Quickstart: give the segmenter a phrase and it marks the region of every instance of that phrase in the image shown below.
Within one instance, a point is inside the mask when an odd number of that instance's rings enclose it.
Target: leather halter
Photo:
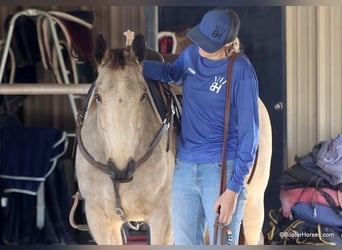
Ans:
[[[128,169],[125,170],[127,179],[120,178],[116,178],[118,173],[122,177],[122,171],[120,171],[112,164],[104,164],[94,159],[92,155],[88,152],[84,145],[82,138],[81,133],[82,126],[88,110],[89,102],[94,93],[95,85],[93,83],[88,92],[83,108],[79,113],[77,118],[76,129],[76,140],[79,146],[80,151],[87,161],[93,166],[104,173],[110,176],[113,186],[115,197],[116,204],[115,211],[118,216],[120,216],[121,220],[131,229],[135,230],[139,230],[140,225],[138,223],[135,227],[127,218],[125,214],[121,204],[121,200],[119,192],[119,187],[120,183],[124,182],[128,182],[132,180],[135,169],[143,164],[150,157],[157,146],[160,142],[167,131],[169,131],[168,143],[169,144],[170,131],[170,127],[173,126],[173,117],[175,113],[173,105],[173,98],[167,104],[167,112],[160,128],[149,147],[143,156],[135,163],[128,164]],[[148,97],[154,111],[159,118],[158,112],[150,92],[148,90]],[[168,150],[168,144],[167,146],[166,150]]]
[[[134,164],[129,164],[130,169],[126,170],[127,174],[128,174],[126,179],[117,178],[118,171],[113,164],[105,164],[98,161],[91,155],[85,147],[82,139],[81,132],[83,125],[84,120],[88,110],[89,102],[94,93],[95,85],[96,84],[92,84],[87,94],[83,108],[79,113],[77,118],[76,127],[76,139],[79,146],[80,151],[86,160],[93,166],[104,173],[110,176],[113,181],[122,182],[128,182],[132,180],[135,168],[141,166],[151,156],[155,149],[162,139],[165,134],[170,128],[172,114],[166,116],[162,123],[162,125],[144,155]],[[153,105],[153,101],[149,95],[148,95],[151,105]],[[168,108],[171,112],[172,108]]]

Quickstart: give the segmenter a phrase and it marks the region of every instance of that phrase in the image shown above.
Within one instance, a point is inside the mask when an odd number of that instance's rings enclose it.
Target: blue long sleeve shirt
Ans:
[[[178,139],[177,150],[177,157],[181,160],[196,163],[212,163],[221,161],[224,127],[225,103],[228,63],[230,59],[226,58],[221,60],[212,60],[199,56],[198,45],[190,45],[180,55],[175,62],[171,64],[149,61],[144,61],[143,72],[145,78],[175,83],[183,86],[181,132]],[[255,155],[259,140],[258,92],[258,81],[253,66],[245,56],[239,56],[234,62],[232,76],[232,84],[228,140],[227,145],[227,160],[234,160],[233,174],[231,180],[227,180],[227,188],[235,192],[239,192],[252,165]]]

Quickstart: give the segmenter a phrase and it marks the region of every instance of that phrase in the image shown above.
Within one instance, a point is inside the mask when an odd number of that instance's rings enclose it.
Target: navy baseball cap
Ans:
[[[200,23],[192,28],[187,35],[190,40],[191,40],[205,51],[209,53],[212,53],[220,49],[227,43],[231,42],[237,38],[240,26],[240,21],[238,16],[236,12],[230,9],[215,9],[207,12],[203,17]]]

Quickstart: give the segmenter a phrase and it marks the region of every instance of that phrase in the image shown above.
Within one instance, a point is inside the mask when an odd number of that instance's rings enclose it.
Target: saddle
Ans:
[[[158,81],[149,79],[145,79],[158,112],[162,121],[167,116],[172,116],[170,120],[172,121],[172,126],[176,129],[177,135],[180,131],[180,126],[182,107],[181,108],[182,97],[179,93],[178,95],[169,84],[162,83]],[[146,52],[145,57],[146,60],[153,60],[157,61],[164,62],[164,58],[157,52],[151,49],[146,48]]]

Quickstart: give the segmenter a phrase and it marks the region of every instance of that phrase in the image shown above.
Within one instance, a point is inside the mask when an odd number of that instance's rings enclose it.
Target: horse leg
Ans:
[[[151,245],[172,245],[173,241],[172,229],[171,225],[170,214],[169,209],[165,207],[164,209],[160,209],[158,210],[156,209],[150,217],[148,222],[150,230],[150,239]]]
[[[262,245],[263,243],[262,232],[262,228],[264,220],[264,205],[263,201],[264,197],[254,193],[253,194],[247,195],[247,199],[244,213],[243,218],[243,227],[244,245]]]
[[[93,238],[98,245],[122,245],[123,243],[121,231],[122,222],[118,216],[114,215],[106,215],[104,211],[96,207],[86,203],[86,214],[87,222],[91,232],[90,232]]]

